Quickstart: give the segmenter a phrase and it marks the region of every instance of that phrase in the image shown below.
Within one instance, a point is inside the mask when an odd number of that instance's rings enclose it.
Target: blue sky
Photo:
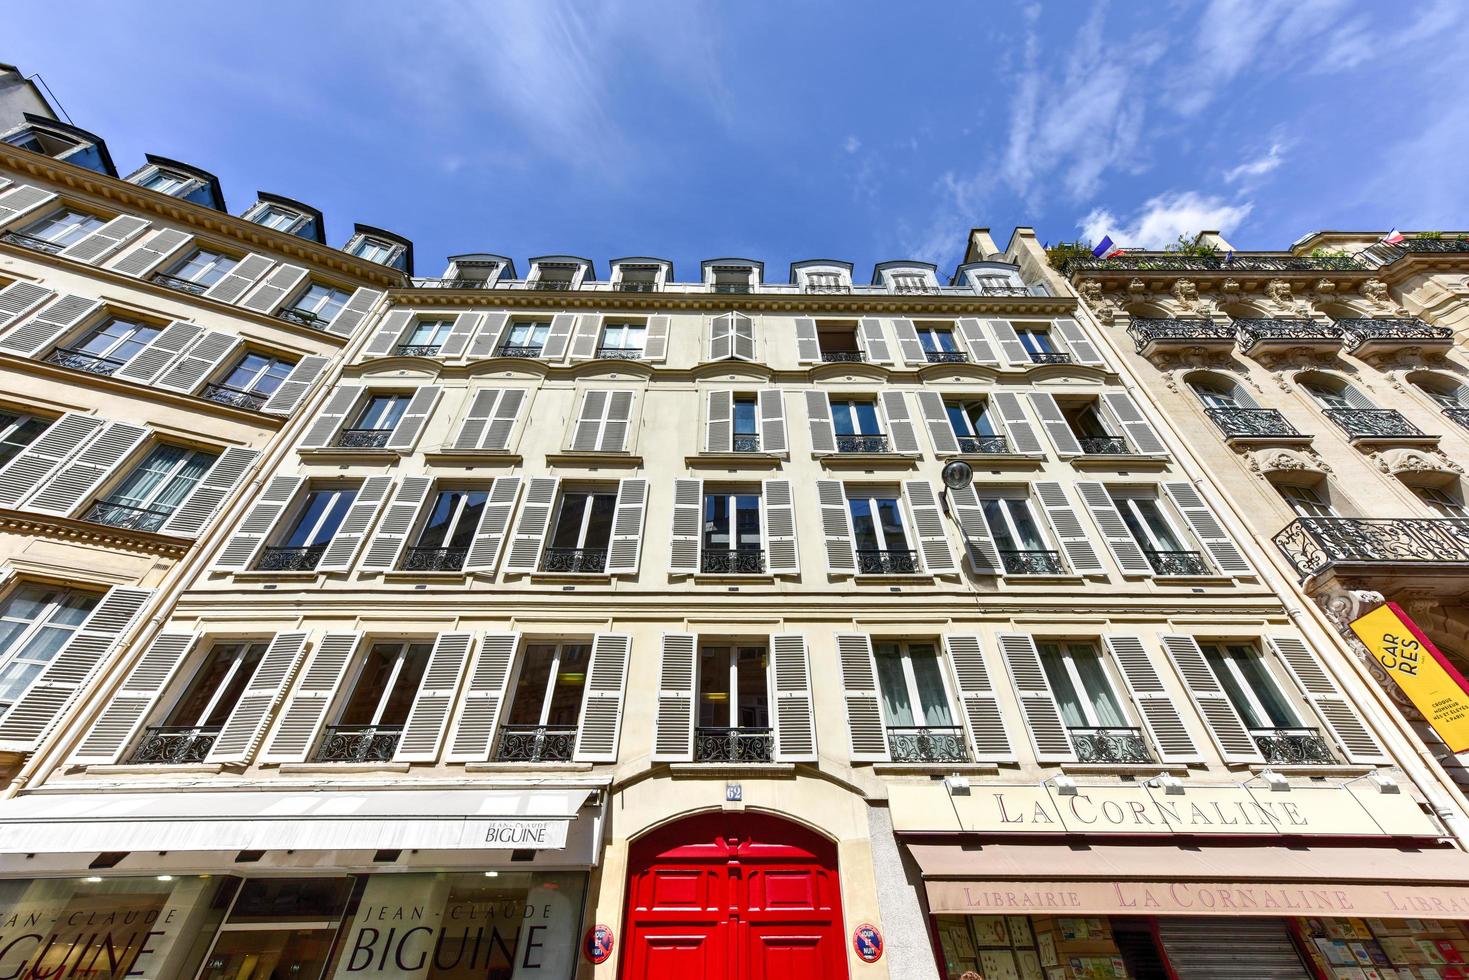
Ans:
[[[1345,0],[920,4],[808,2],[409,2],[203,4],[184,16],[154,16],[129,3],[11,1],[0,58],[44,77],[77,124],[103,135],[124,172],[154,151],[218,173],[231,210],[239,213],[259,188],[310,202],[326,212],[330,242],[343,243],[354,220],[391,229],[415,239],[419,274],[438,275],[445,254],[490,250],[523,259],[548,252],[587,255],[605,276],[607,258],[646,254],[672,258],[680,279],[696,279],[699,260],[728,254],[766,260],[768,278],[783,280],[792,259],[848,258],[864,282],[876,260],[919,257],[953,270],[970,226],[989,226],[1002,248],[1014,225],[1033,225],[1043,242],[1107,233],[1125,245],[1162,245],[1181,232],[1220,227],[1239,248],[1280,248],[1304,233],[1324,228],[1437,229],[1469,227],[1469,4],[1458,0],[1358,3]]]

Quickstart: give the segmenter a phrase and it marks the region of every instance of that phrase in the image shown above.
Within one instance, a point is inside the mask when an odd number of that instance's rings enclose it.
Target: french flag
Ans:
[[[1405,240],[1405,236],[1394,227],[1381,241],[1388,244],[1396,244]]]
[[[1094,257],[1105,259],[1117,255],[1124,254],[1124,250],[1114,244],[1110,236],[1105,236],[1093,250]]]

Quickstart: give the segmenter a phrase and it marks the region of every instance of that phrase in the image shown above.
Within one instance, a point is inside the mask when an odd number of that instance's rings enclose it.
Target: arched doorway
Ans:
[[[628,980],[845,980],[847,971],[835,844],[794,823],[766,814],[721,812],[693,816],[649,832],[630,847],[625,951],[620,975]]]

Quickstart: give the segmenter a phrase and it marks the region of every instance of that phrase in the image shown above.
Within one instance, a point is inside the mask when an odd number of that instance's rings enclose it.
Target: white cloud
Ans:
[[[849,154],[855,154],[861,147],[861,141],[854,135],[848,135],[843,144],[844,151]]]
[[[1226,171],[1222,176],[1226,183],[1233,183],[1251,180],[1264,176],[1278,168],[1284,160],[1285,145],[1275,141],[1264,156],[1240,164]]]
[[[1095,242],[1108,235],[1121,247],[1159,249],[1176,242],[1180,235],[1193,235],[1202,230],[1217,230],[1227,235],[1249,215],[1253,207],[1250,202],[1230,203],[1221,198],[1192,191],[1161,194],[1148,200],[1129,222],[1119,218],[1110,209],[1096,208],[1078,222],[1083,238]]]

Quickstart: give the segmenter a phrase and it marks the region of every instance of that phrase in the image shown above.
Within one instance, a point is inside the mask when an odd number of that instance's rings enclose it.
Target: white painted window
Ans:
[[[258,208],[252,213],[250,220],[265,227],[283,231],[292,231],[302,217],[298,212],[273,204],[267,204]]]
[[[422,549],[461,548],[467,549],[471,544],[489,494],[482,490],[447,489],[439,491],[426,519],[415,546]]]
[[[440,348],[453,328],[453,319],[427,318],[417,320],[402,343],[403,346]]]
[[[1334,507],[1318,493],[1314,487],[1290,484],[1277,484],[1277,490],[1298,517],[1325,518],[1332,518],[1340,516]]]
[[[211,647],[180,696],[163,720],[163,726],[169,728],[200,728],[217,730],[223,726],[248,685],[268,646],[264,641],[218,642]]]
[[[116,524],[123,520],[130,521],[127,525],[146,530],[157,530],[163,525],[163,519],[174,512],[199,483],[217,458],[217,454],[173,445],[160,445],[153,448],[106,499],[105,503],[131,512],[112,515],[115,519],[109,519],[104,508],[103,523]]]
[[[857,552],[906,552],[911,550],[905,523],[901,500],[897,497],[878,493],[857,495],[849,492],[848,503]]]
[[[185,188],[192,182],[192,178],[180,173],[162,168],[156,168],[139,181],[139,185],[167,195],[175,195]]]
[[[1250,644],[1200,644],[1209,665],[1231,702],[1239,713],[1247,728],[1260,729],[1302,727],[1300,717],[1258,649]]]
[[[1113,492],[1111,496],[1132,536],[1145,552],[1163,553],[1184,551],[1183,537],[1176,530],[1158,499],[1154,496],[1141,493],[1125,493]]]
[[[641,353],[645,347],[646,324],[626,322],[609,322],[603,328],[599,348],[603,350],[633,352]]]
[[[528,320],[519,320],[512,323],[503,347],[528,349],[539,352],[544,346],[550,330],[550,321]]]
[[[0,710],[7,709],[24,693],[77,630],[101,598],[95,593],[38,584],[22,584],[15,588],[0,605]]]
[[[529,643],[521,660],[506,723],[511,728],[548,728],[574,729],[578,727],[591,651],[590,643]]]
[[[1424,504],[1441,517],[1454,518],[1464,518],[1469,517],[1469,511],[1461,500],[1454,494],[1441,488],[1433,487],[1418,486],[1412,488],[1414,492]]]
[[[730,728],[744,730],[770,729],[768,679],[768,655],[764,645],[713,645],[700,647],[698,687],[698,728]]]
[[[368,728],[401,728],[406,722],[432,651],[432,644],[427,642],[383,642],[373,644],[365,657],[356,677],[351,694],[343,706],[336,723],[337,727]]]
[[[908,728],[919,727],[952,727],[957,725],[944,675],[942,658],[933,642],[890,642],[874,641],[873,648],[883,702],[883,714],[888,727]]]
[[[70,208],[64,207],[51,213],[21,230],[22,234],[63,247],[69,246],[102,227],[106,223],[103,218]]]
[[[367,236],[363,236],[354,241],[349,253],[371,262],[382,264],[390,260],[394,250],[394,246],[387,242]]]
[[[168,272],[170,276],[203,286],[212,286],[238,264],[235,258],[202,248],[194,250],[186,259],[176,265]]]
[[[250,352],[246,352],[220,383],[224,387],[260,395],[271,395],[289,375],[295,366],[295,362],[274,356]]]
[[[75,345],[74,349],[115,367],[121,367],[145,348],[162,330],[156,326],[111,316],[90,331]]]
[[[281,546],[287,548],[304,548],[325,547],[335,534],[356,496],[356,488],[337,488],[310,491],[306,496],[300,513],[293,527]]]
[[[1067,728],[1132,728],[1102,658],[1096,648],[1088,643],[1038,643],[1037,648],[1044,671],[1055,695]]]
[[[30,445],[34,440],[50,426],[51,422],[45,419],[25,414],[0,410],[0,465],[7,463],[23,449]]]
[[[1009,494],[981,497],[981,507],[988,527],[998,550],[1002,553],[1020,553],[1050,550],[1046,536],[1032,509],[1027,495],[1022,491],[1015,491]]]
[[[329,322],[334,319],[349,299],[349,294],[344,290],[312,282],[306,289],[294,305],[295,309],[313,314],[322,320]]]

